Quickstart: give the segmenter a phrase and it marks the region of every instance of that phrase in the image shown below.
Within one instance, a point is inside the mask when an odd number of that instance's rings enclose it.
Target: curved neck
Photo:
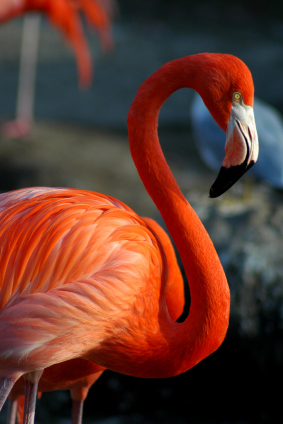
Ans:
[[[170,340],[170,356],[173,348],[176,360],[167,365],[168,375],[175,375],[185,371],[217,349],[225,337],[228,325],[230,296],[225,275],[213,245],[205,229],[195,213],[181,192],[171,172],[160,147],[157,131],[159,110],[166,99],[176,90],[185,87],[192,88],[198,90],[200,82],[198,77],[200,70],[197,65],[196,56],[191,56],[176,60],[165,65],[152,75],[140,88],[128,114],[128,125],[130,149],[140,176],[147,190],[160,212],[175,243],[181,257],[189,283],[191,296],[191,304],[189,316],[182,325],[169,320],[165,312],[160,321]]]

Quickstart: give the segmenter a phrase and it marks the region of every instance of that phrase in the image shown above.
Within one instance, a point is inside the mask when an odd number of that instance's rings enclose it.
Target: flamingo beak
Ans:
[[[215,181],[211,187],[209,195],[212,198],[216,198],[225,192],[233,185],[237,182],[240,177],[254,165],[258,157],[258,139],[254,116],[253,108],[244,104],[243,102],[233,102],[233,104],[227,126],[225,149],[226,154],[219,173]]]

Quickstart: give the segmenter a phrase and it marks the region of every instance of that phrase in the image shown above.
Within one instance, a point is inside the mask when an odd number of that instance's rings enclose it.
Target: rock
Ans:
[[[188,199],[201,219],[213,241],[226,273],[231,292],[231,326],[239,335],[258,338],[265,334],[277,334],[283,330],[283,254],[282,249],[283,227],[283,193],[274,191],[263,184],[258,184],[254,186],[251,193],[245,195],[245,183],[238,182],[234,189],[221,198],[215,201],[205,196],[200,196],[192,191],[187,194]]]

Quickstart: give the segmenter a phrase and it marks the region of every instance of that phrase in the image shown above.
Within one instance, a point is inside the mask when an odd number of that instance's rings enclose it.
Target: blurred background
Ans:
[[[139,214],[160,220],[159,214],[140,181],[129,152],[126,125],[127,112],[139,86],[149,75],[167,61],[199,52],[217,52],[235,54],[247,64],[253,74],[256,96],[283,112],[283,0],[257,0],[228,2],[223,0],[158,0],[144,1],[117,0],[117,10],[112,24],[114,47],[110,53],[103,52],[95,32],[84,25],[94,67],[92,86],[87,90],[80,90],[74,54],[60,34],[45,17],[41,17],[34,106],[34,126],[25,137],[10,139],[3,132],[0,138],[0,192],[28,186],[65,186],[98,191],[115,197],[126,203]],[[279,184],[248,175],[219,200],[208,199],[208,191],[217,174],[201,160],[192,128],[191,110],[194,93],[190,90],[180,90],[169,98],[161,110],[159,133],[165,155],[181,188],[205,225],[217,249],[226,272],[232,295],[230,325],[226,339],[217,352],[183,375],[165,380],[142,380],[106,371],[91,389],[85,404],[84,423],[116,424],[131,423],[222,424],[282,423],[283,318],[283,195]],[[0,124],[4,124],[15,117],[23,18],[18,18],[0,26]],[[37,406],[36,423],[69,423],[71,403],[68,392],[44,393]],[[277,156],[280,164],[283,141],[283,132],[276,137],[280,146]],[[283,155],[282,168],[277,171],[283,179]]]

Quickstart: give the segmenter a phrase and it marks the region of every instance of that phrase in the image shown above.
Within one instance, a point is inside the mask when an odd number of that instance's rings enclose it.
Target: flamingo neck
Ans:
[[[194,56],[176,60],[165,65],[152,75],[140,88],[129,112],[128,119],[129,142],[132,155],[140,176],[149,194],[157,206],[174,241],[182,260],[190,286],[191,300],[190,313],[184,323],[180,324],[171,321],[165,311],[161,312],[161,334],[166,332],[169,349],[168,355],[174,355],[174,360],[167,364],[167,375],[175,375],[185,371],[193,366],[218,348],[225,337],[228,325],[230,296],[225,275],[213,245],[205,229],[195,213],[181,192],[175,180],[165,159],[160,146],[157,131],[159,110],[166,99],[176,90],[184,87],[198,89],[200,82],[198,77],[200,70]]]

